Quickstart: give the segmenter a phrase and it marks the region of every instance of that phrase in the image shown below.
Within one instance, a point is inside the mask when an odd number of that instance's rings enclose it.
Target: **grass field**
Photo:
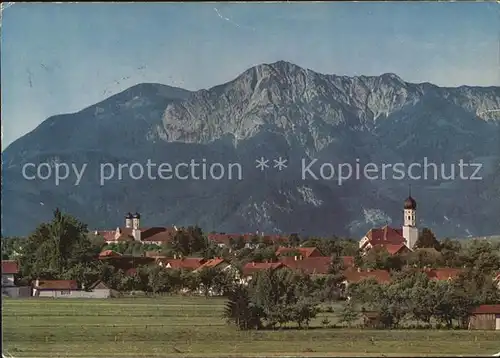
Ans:
[[[384,354],[388,356],[421,355],[491,355],[500,351],[500,332],[490,331],[403,330],[319,329],[322,320],[327,314],[331,322],[335,324],[335,313],[321,314],[308,330],[255,331],[241,332],[226,325],[222,317],[224,300],[218,299],[168,297],[155,299],[141,298],[101,300],[71,299],[8,299],[3,301],[3,349],[15,357],[181,357],[295,356],[313,355],[318,356],[364,356]]]

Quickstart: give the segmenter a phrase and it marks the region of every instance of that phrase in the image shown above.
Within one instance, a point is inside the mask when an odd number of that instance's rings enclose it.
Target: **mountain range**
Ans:
[[[304,235],[339,235],[359,238],[373,226],[402,226],[403,206],[411,184],[411,194],[417,202],[418,227],[429,227],[440,237],[486,236],[500,233],[500,87],[439,87],[429,83],[408,83],[394,74],[352,77],[321,74],[284,61],[252,67],[230,82],[207,89],[191,91],[154,83],[139,84],[76,113],[56,115],[47,119],[31,132],[12,143],[2,152],[3,190],[2,236],[27,235],[40,223],[50,219],[55,207],[72,214],[96,229],[113,229],[123,225],[126,212],[140,212],[142,226],[200,225],[205,231],[236,232],[297,233]],[[454,164],[457,177],[459,160],[480,165],[479,180],[433,178],[416,180],[388,177],[384,179],[351,178],[339,183],[338,176],[329,177],[328,170],[344,163],[366,165],[423,163],[424,159],[431,163],[444,164],[447,176]],[[208,163],[238,163],[242,169],[242,178],[216,180],[131,178],[128,169],[120,180],[117,175],[102,183],[100,172],[103,162],[117,169],[119,164],[141,163],[145,167],[148,160],[153,163],[188,163],[192,160]],[[27,180],[22,173],[26,163],[49,163],[53,171],[58,162],[87,168],[77,186],[74,173],[57,185],[53,177],[46,180]],[[304,173],[304,165],[313,160],[317,160],[312,169],[318,179]],[[267,160],[268,168],[256,169],[256,160],[262,157]],[[286,160],[286,168],[274,168],[274,160]],[[33,165],[26,173],[35,174]],[[320,176],[322,163],[325,175]]]

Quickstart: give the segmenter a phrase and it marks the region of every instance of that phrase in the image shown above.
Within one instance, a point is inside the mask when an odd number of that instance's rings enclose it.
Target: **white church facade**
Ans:
[[[417,242],[419,233],[416,223],[416,214],[417,204],[410,194],[404,202],[403,215],[403,225],[401,229],[397,228],[392,228],[387,225],[381,228],[373,228],[362,238],[359,244],[359,247],[364,253],[374,247],[383,246],[392,254],[402,251],[412,250]]]

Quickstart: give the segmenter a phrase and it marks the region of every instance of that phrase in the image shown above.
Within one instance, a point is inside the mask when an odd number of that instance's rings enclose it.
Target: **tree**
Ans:
[[[460,267],[463,265],[462,261],[460,257],[460,253],[462,248],[461,244],[456,240],[452,240],[447,238],[441,242],[441,246],[440,251],[442,258],[443,262],[443,266],[448,267]]]
[[[243,236],[239,236],[235,241],[234,243],[234,247],[232,247],[236,250],[240,250],[244,248],[246,244],[245,240]]]
[[[356,310],[354,304],[353,306],[352,302],[348,302],[343,305],[343,307],[341,311],[340,310],[339,319],[339,323],[347,323],[348,327],[351,328],[352,323],[356,321],[359,317],[359,311]]]
[[[390,269],[390,263],[389,261],[390,255],[384,247],[375,247],[370,249],[368,253],[363,257],[364,266],[371,269],[381,269],[385,270]]]
[[[95,259],[100,251],[101,248],[94,243],[89,239],[88,232],[86,225],[69,215],[63,214],[60,210],[55,209],[52,222],[40,224],[26,241],[19,259],[22,273],[22,276],[32,279],[39,278],[46,278],[45,273],[50,272],[60,277],[77,265],[81,265],[94,267],[97,263]]]
[[[431,230],[427,228],[423,228],[422,232],[421,232],[415,245],[415,248],[433,248],[437,250],[440,250],[440,244]]]
[[[355,251],[354,258],[354,266],[357,268],[362,268],[363,266],[363,259],[361,253],[361,252],[359,249]]]
[[[213,289],[218,278],[221,273],[217,268],[209,267],[208,268],[204,268],[202,269],[197,273],[201,287],[204,293],[205,297],[208,297],[212,288]]]
[[[433,249],[423,248],[421,249],[416,249],[412,252],[408,253],[406,256],[406,261],[407,265],[414,267],[422,268],[427,267],[437,267],[441,266],[444,260],[440,252]]]
[[[333,254],[332,258],[331,256],[331,261],[329,269],[329,274],[333,274],[334,275],[339,274],[345,269],[344,264],[343,258],[340,256],[336,254]]]
[[[167,244],[166,249],[170,250],[179,255],[184,256],[188,256],[195,253],[200,253],[206,251],[209,245],[208,241],[199,227],[195,226],[190,226],[188,227],[179,229],[175,234],[172,240]]]
[[[291,320],[297,323],[300,329],[305,325],[307,327],[309,326],[309,322],[316,317],[319,310],[317,306],[313,301],[311,297],[301,296],[291,307]]]
[[[260,318],[260,309],[250,301],[248,290],[245,287],[238,285],[231,292],[228,298],[224,312],[224,316],[229,324],[235,324],[237,328],[241,330],[258,329],[262,327],[262,324]]]
[[[290,246],[293,247],[298,247],[300,244],[300,239],[297,233],[293,233],[289,236],[289,240],[288,241]]]
[[[300,273],[296,273],[288,269],[281,269],[277,270],[267,270],[259,272],[250,283],[249,289],[251,301],[262,310],[262,318],[269,327],[282,326],[289,322],[294,321],[300,325],[305,324],[307,325],[310,319],[316,315],[317,311],[313,296],[314,282],[309,276]]]
[[[162,267],[158,266],[154,266],[148,269],[148,290],[155,294],[159,292],[164,292],[168,290],[169,286],[169,276],[167,271]]]
[[[411,306],[410,310],[412,315],[418,323],[418,321],[423,322],[429,326],[434,313],[434,308],[437,304],[437,298],[434,291],[433,286],[435,282],[431,282],[428,287],[417,286],[410,290],[410,294]]]
[[[4,237],[6,238],[1,238],[2,242],[1,241],[2,255],[2,260],[12,260],[18,257],[22,250],[23,244],[27,239],[20,237]]]
[[[500,270],[500,253],[490,242],[482,240],[473,240],[468,246],[462,256],[462,260],[466,267],[473,268],[477,271],[483,274],[493,274],[493,272]]]

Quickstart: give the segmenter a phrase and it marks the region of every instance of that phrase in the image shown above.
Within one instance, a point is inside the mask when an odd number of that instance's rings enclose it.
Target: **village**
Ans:
[[[425,227],[420,234],[416,224],[417,202],[410,196],[403,202],[403,225],[401,229],[387,226],[371,229],[358,241],[346,239],[301,239],[296,235],[267,235],[263,233],[243,234],[210,233],[205,236],[199,228],[156,227],[144,228],[140,225],[141,217],[139,213],[125,215],[124,226],[111,230],[95,230],[88,235],[99,242],[100,251],[92,260],[104,267],[110,267],[119,278],[105,280],[103,275],[90,275],[85,279],[48,279],[48,275],[33,277],[30,282],[20,280],[22,263],[15,260],[2,260],[2,290],[4,296],[13,297],[90,298],[112,298],[123,292],[141,291],[157,293],[176,290],[182,295],[228,296],[229,287],[240,286],[248,287],[259,273],[277,274],[281,271],[294,272],[308,277],[316,282],[316,289],[335,291],[328,299],[349,301],[352,297],[352,287],[368,282],[383,286],[396,282],[398,273],[411,271],[423,274],[429,282],[453,282],[464,279],[467,269],[467,260],[457,264],[460,255],[453,256],[451,242],[439,243],[430,230]],[[470,310],[469,328],[500,330],[500,304],[495,303],[472,306]],[[498,264],[498,253],[493,252],[493,267],[487,271],[493,285],[500,291],[500,268]],[[174,272],[178,274],[177,281],[173,283]],[[167,280],[162,274],[171,275]]]

